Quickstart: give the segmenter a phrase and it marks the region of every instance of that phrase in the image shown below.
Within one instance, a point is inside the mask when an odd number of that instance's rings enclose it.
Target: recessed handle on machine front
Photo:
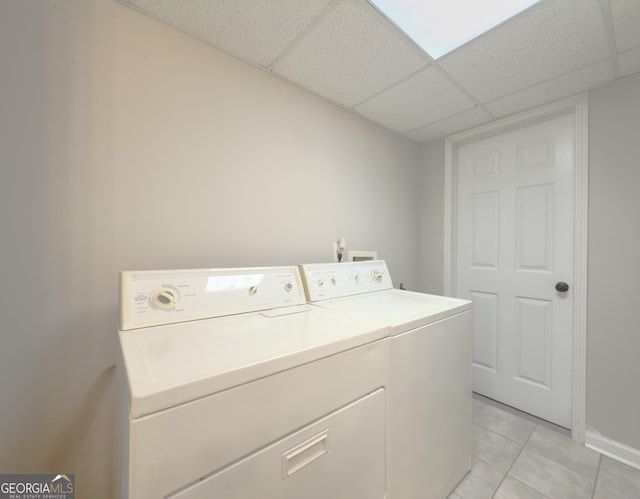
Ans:
[[[563,293],[567,292],[569,289],[569,285],[565,282],[557,282],[555,286],[556,291]]]
[[[303,442],[293,448],[288,450],[282,454],[282,479],[284,480],[300,469],[316,460],[329,452],[329,428]]]

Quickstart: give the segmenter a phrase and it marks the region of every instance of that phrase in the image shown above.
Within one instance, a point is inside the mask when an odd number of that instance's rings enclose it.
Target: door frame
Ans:
[[[573,114],[575,127],[574,162],[574,281],[572,286],[574,291],[572,390],[572,439],[584,444],[586,428],[586,344],[587,322],[587,272],[588,218],[588,94],[584,93],[495,121],[446,137],[445,142],[444,257],[444,290],[446,295],[454,296],[456,292],[456,230],[457,154],[459,147],[467,143],[550,119],[562,115]]]

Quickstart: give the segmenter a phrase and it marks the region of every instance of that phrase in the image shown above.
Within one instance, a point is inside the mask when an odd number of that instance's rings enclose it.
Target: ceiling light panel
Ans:
[[[370,0],[370,2],[435,59],[439,58],[510,18],[539,1],[539,0],[382,0]]]

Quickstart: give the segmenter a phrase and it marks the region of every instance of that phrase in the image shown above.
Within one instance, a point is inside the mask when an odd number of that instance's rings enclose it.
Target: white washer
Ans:
[[[391,383],[389,401],[389,499],[445,498],[470,469],[472,450],[471,378],[472,320],[471,302],[464,300],[394,289],[386,263],[380,260],[348,263],[310,264],[301,266],[308,299],[315,305],[366,319],[382,321],[391,326]]]
[[[390,328],[384,324],[352,318],[306,304],[298,267],[275,267],[244,269],[126,272],[121,273],[120,355],[117,364],[118,395],[115,496],[139,499],[155,498],[278,499],[384,499],[386,492],[386,394],[389,381]]]

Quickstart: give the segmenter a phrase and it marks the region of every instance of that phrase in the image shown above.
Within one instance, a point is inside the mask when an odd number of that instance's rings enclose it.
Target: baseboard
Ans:
[[[590,448],[600,453],[634,468],[640,470],[640,450],[628,446],[613,440],[607,438],[595,432],[587,430],[585,434],[585,445]]]

